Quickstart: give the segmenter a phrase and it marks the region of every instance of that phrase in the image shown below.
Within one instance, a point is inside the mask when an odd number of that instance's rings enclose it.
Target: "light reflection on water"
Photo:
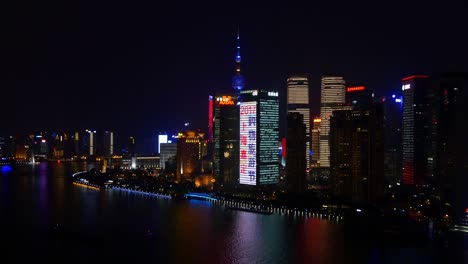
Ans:
[[[167,263],[382,263],[405,263],[405,258],[415,263],[422,259],[427,263],[433,260],[427,257],[431,252],[426,249],[384,249],[360,246],[361,237],[346,237],[342,224],[318,219],[283,215],[265,215],[239,211],[225,211],[222,206],[199,200],[176,201],[117,190],[99,191],[73,185],[70,178],[74,172],[86,170],[93,164],[64,163],[42,163],[32,166],[18,167],[0,177],[0,192],[1,225],[6,231],[5,239],[11,242],[10,256],[14,256],[18,262],[32,254],[39,260],[60,257],[73,261],[95,259],[141,261],[152,260]],[[60,240],[52,239],[48,232],[55,223],[61,224],[67,231],[68,236]],[[153,237],[143,237],[147,229],[152,231]],[[13,254],[27,250],[30,254]]]

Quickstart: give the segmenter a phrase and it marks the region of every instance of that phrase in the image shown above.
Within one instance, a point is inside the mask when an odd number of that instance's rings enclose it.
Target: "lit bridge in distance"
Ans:
[[[218,201],[218,199],[213,197],[212,194],[202,193],[198,193],[190,192],[186,194],[185,193],[185,197],[191,199],[189,198],[200,199],[215,201]]]

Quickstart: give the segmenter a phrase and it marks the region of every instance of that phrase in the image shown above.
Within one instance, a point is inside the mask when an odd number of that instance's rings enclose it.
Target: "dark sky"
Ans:
[[[218,1],[214,2],[170,1],[87,3],[80,1],[62,1],[58,3],[37,2],[28,4],[22,2],[3,8],[0,50],[1,121],[0,134],[20,132],[48,128],[60,129],[77,128],[108,129],[124,135],[133,134],[145,137],[163,130],[176,131],[189,121],[193,128],[207,129],[207,96],[214,92],[231,92],[231,77],[234,71],[235,35],[239,24],[241,33],[242,69],[247,81],[246,88],[260,88],[278,90],[284,99],[287,74],[304,73],[311,77],[312,114],[318,114],[321,75],[343,75],[349,85],[364,84],[380,93],[399,88],[401,78],[414,72],[430,73],[436,71],[468,71],[468,38],[466,6],[461,2],[436,1],[365,1],[306,1],[302,2],[280,1]]]

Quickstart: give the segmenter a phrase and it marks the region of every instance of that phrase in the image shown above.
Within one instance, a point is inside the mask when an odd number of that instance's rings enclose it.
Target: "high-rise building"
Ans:
[[[313,127],[311,137],[311,147],[312,151],[311,166],[315,168],[320,167],[320,133],[321,119],[319,118],[314,118],[313,121]]]
[[[177,143],[171,141],[171,143],[161,143],[160,146],[160,168],[162,169],[166,169],[166,162],[169,161],[170,158],[173,157],[175,158],[177,153]]]
[[[433,105],[438,106],[439,110],[431,111],[437,113],[437,117],[432,124],[437,125],[437,144],[436,178],[436,183],[440,188],[443,199],[452,205],[455,213],[455,219],[458,223],[462,218],[467,216],[468,202],[468,152],[465,150],[468,145],[468,126],[464,125],[466,121],[466,108],[468,104],[468,73],[446,73],[430,76],[431,80],[437,91],[436,96],[438,103]]]
[[[429,103],[429,94],[432,94],[429,80],[427,75],[414,75],[402,79],[403,107],[402,134],[402,155],[403,159],[402,176],[402,181],[404,184],[417,185],[427,185],[429,182],[429,174],[433,174],[429,168],[433,166],[434,158],[432,149],[432,144],[430,136],[432,127],[432,107]]]
[[[402,101],[403,103],[401,92],[396,92],[388,96],[384,96],[380,98],[379,103],[382,104],[384,113],[384,123],[385,145],[385,180],[387,185],[393,185],[401,181],[402,165]]]
[[[333,111],[338,110],[343,110],[349,108],[344,107],[345,101],[345,80],[341,77],[333,77],[327,76],[321,78],[321,106],[320,113],[321,117],[320,140],[320,166],[326,168],[330,167],[330,156],[329,137],[330,121]]]
[[[103,140],[101,145],[103,150],[100,154],[104,156],[105,157],[111,157],[114,153],[114,133],[110,131],[104,131],[103,133],[102,140]]]
[[[368,90],[366,86],[353,86],[351,87],[347,87],[346,90],[346,104],[351,105],[354,111],[355,110],[367,109],[369,108],[372,101],[371,95]]]
[[[274,91],[256,90],[251,90],[247,91],[241,91],[240,96],[240,115],[239,119],[240,129],[240,155],[239,178],[240,184],[253,185],[259,185],[274,184],[278,183],[279,179],[278,147],[279,137],[279,105],[278,92]]]
[[[383,111],[381,105],[376,104],[367,110],[342,110],[334,111],[331,119],[330,128],[330,189],[336,196],[341,197],[346,201],[356,204],[376,204],[382,196],[384,184],[383,180],[384,174],[384,149],[383,126]]]
[[[207,139],[210,143],[213,139],[213,117],[214,103],[214,99],[212,95],[209,95],[208,102],[208,135]]]
[[[73,139],[72,148],[72,154],[78,158],[78,156],[82,154],[80,151],[80,142],[81,136],[80,138],[80,133],[79,131],[75,131],[73,134],[72,139]]]
[[[176,180],[180,182],[183,180],[190,179],[197,174],[201,174],[203,170],[202,165],[202,160],[204,153],[205,142],[204,137],[204,133],[197,131],[185,131],[178,134],[177,141],[177,163]]]
[[[55,132],[52,134],[51,141],[51,147],[50,145],[51,151],[51,157],[55,159],[69,158],[70,154],[67,149],[68,141],[68,134],[64,132]]]
[[[295,193],[301,193],[305,191],[306,187],[306,155],[305,151],[306,145],[305,143],[306,139],[306,127],[303,120],[303,114],[296,112],[291,112],[287,114],[287,135],[286,176],[287,186],[288,192]]]
[[[309,168],[311,158],[309,154],[311,149],[310,136],[311,131],[310,120],[309,90],[308,80],[307,76],[292,76],[287,79],[287,112],[291,113],[295,112],[303,115],[303,121],[306,127],[306,142],[305,140],[306,148],[306,167]]]
[[[211,133],[213,136],[212,150],[213,156],[213,175],[217,185],[229,188],[234,186],[238,183],[239,165],[239,109],[237,105],[237,95],[219,95],[214,97],[213,109],[211,110],[213,114],[213,122],[212,126],[213,130]]]
[[[130,136],[128,139],[127,143],[125,148],[126,148],[127,155],[131,156],[135,156],[136,154],[136,149],[135,138],[134,136]]]
[[[166,134],[159,134],[158,137],[158,144],[157,153],[159,154],[161,151],[161,144],[167,143],[168,141],[168,135]]]
[[[97,143],[96,136],[96,131],[86,129],[84,134],[82,138],[83,139],[82,143],[82,147],[84,148],[83,154],[88,156],[92,156],[96,155],[96,149],[97,151],[96,144]]]

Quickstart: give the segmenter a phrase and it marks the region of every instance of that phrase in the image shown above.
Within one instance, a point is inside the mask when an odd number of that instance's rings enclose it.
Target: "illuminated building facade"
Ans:
[[[303,120],[303,114],[296,112],[291,112],[287,114],[287,139],[286,174],[287,190],[291,193],[301,193],[305,191],[306,183],[306,154],[305,150],[306,146],[305,142],[307,138],[306,135],[306,127]]]
[[[185,131],[178,134],[177,141],[177,152],[176,159],[177,163],[176,180],[179,182],[183,180],[192,179],[195,175],[203,173],[202,162],[202,158],[204,154],[206,145],[204,138],[204,133],[197,131]]]
[[[50,148],[51,150],[51,157],[55,159],[60,159],[64,158],[68,156],[66,152],[67,148],[66,148],[68,141],[68,136],[66,133],[62,132],[56,133],[58,132],[53,132],[52,135],[50,142],[51,144]]]
[[[177,143],[172,141],[169,143],[161,143],[160,146],[160,168],[165,169],[166,169],[166,162],[169,161],[170,158],[173,157],[175,158],[177,153]]]
[[[345,80],[341,77],[326,77],[321,77],[321,106],[320,113],[321,117],[320,140],[320,167],[326,168],[330,167],[330,154],[329,139],[330,121],[333,111],[338,110],[342,110],[347,109],[344,107],[345,101]]]
[[[208,135],[207,139],[210,143],[213,139],[213,119],[214,103],[214,99],[212,95],[209,95],[208,102]]]
[[[110,131],[103,131],[102,140],[102,149],[103,149],[102,153],[100,153],[102,156],[109,157],[113,155],[114,153],[114,133]]]
[[[213,140],[212,146],[213,150],[213,175],[217,185],[222,186],[227,188],[235,186],[238,182],[239,168],[239,109],[237,105],[237,95],[219,95],[213,97],[214,101],[212,110],[213,116],[212,130]]]
[[[382,198],[384,183],[384,148],[383,125],[383,112],[381,104],[376,104],[367,110],[342,110],[334,111],[331,119],[330,128],[330,189],[333,194],[344,199],[354,204],[375,204]]]
[[[265,185],[278,183],[279,179],[278,147],[279,137],[279,105],[278,92],[261,90],[250,90],[240,92],[241,101],[239,106],[240,142],[239,180],[240,184],[253,185]]]
[[[311,146],[312,152],[311,163],[311,167],[320,167],[320,133],[321,119],[319,118],[314,118],[313,123],[313,125],[311,137]]]
[[[82,155],[88,156],[92,156],[96,155],[96,133],[95,129],[94,131],[86,129],[82,136],[81,137],[82,141],[81,142],[81,149]]]
[[[157,153],[159,154],[161,151],[161,144],[169,143],[168,142],[168,135],[166,134],[159,134],[158,137],[158,142]]]
[[[305,140],[306,148],[306,167],[309,168],[311,158],[309,154],[311,149],[310,134],[311,129],[310,122],[309,88],[308,80],[307,76],[292,76],[287,79],[287,112],[291,113],[295,112],[303,115],[303,121],[306,127],[306,142]]]
[[[404,184],[415,185],[427,185],[429,180],[428,173],[428,166],[432,167],[434,157],[429,149],[431,148],[432,144],[429,136],[431,128],[430,122],[432,113],[428,104],[428,94],[430,94],[430,88],[428,76],[424,75],[414,75],[402,79],[403,107],[402,134],[402,158],[403,156],[402,181]]]

